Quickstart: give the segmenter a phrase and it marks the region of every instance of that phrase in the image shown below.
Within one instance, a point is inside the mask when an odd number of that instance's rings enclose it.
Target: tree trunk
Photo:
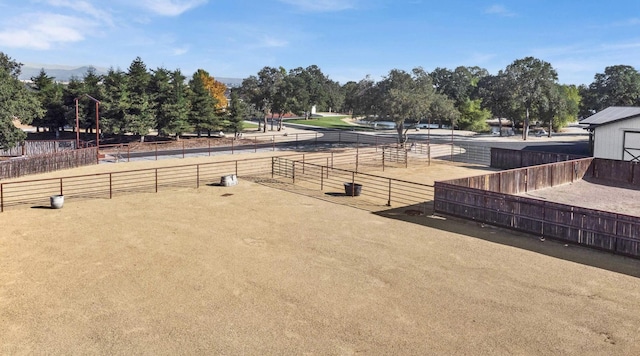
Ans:
[[[501,137],[503,136],[502,127],[502,119],[499,115],[498,119],[499,123],[499,136]]]
[[[404,123],[403,121],[401,122],[397,122],[396,124],[396,128],[398,135],[398,142],[401,147],[403,147],[406,140],[405,141],[404,128]]]
[[[529,109],[527,106],[526,110],[526,114],[523,130],[523,140],[525,140],[526,141],[528,137],[529,127],[529,122],[530,118],[529,113]]]
[[[267,122],[268,120],[268,115],[265,114],[263,120],[263,133],[266,133]]]

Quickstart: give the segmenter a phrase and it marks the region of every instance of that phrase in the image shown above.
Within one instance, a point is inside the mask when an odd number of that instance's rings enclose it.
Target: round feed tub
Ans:
[[[54,195],[50,197],[50,204],[52,209],[59,209],[63,207],[64,201],[64,196],[62,195]]]
[[[236,175],[234,174],[230,175],[226,175],[221,177],[220,185],[223,186],[234,186],[238,184],[238,180]]]
[[[345,193],[345,195],[350,196],[358,196],[361,194],[362,186],[361,184],[353,183],[344,183]]]

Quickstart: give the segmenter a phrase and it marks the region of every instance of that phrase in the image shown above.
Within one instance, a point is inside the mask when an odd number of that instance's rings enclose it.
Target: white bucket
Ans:
[[[223,186],[234,186],[238,184],[237,176],[234,174],[232,175],[226,175],[221,177],[220,185]]]
[[[52,209],[59,209],[63,207],[64,201],[64,195],[54,195],[50,197],[50,204]]]

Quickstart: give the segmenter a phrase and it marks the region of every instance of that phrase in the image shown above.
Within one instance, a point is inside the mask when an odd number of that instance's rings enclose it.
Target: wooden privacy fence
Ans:
[[[22,144],[13,148],[4,150],[0,150],[0,156],[5,156],[9,157],[22,156],[26,155],[29,156],[49,154],[64,151],[76,150],[76,144],[75,140],[28,140],[21,143]]]
[[[27,175],[43,173],[95,164],[97,163],[96,158],[97,153],[95,147],[89,148],[75,150],[67,150],[59,152],[42,155],[21,157],[4,161],[0,161],[0,179],[16,178]]]
[[[433,186],[431,185],[390,178],[323,165],[280,157],[273,157],[273,163],[272,176],[282,178],[290,179],[293,184],[309,187],[311,189],[318,189],[334,196],[350,196],[345,189],[345,184],[358,184],[362,186],[360,196],[372,201],[389,206],[421,205],[423,214],[427,213],[427,203],[433,201]]]
[[[450,215],[568,242],[612,252],[618,254],[640,258],[640,218],[638,217],[550,202],[514,195],[520,193],[572,182],[587,177],[606,178],[604,171],[608,177],[621,171],[630,172],[632,178],[637,167],[630,168],[626,165],[590,158],[517,169],[479,176],[435,183],[435,193],[434,212]],[[631,179],[627,174],[624,179]],[[615,165],[619,170],[612,169]]]
[[[615,253],[640,258],[640,219],[637,217],[549,202],[523,197],[464,187],[437,181],[435,187],[435,212],[459,217],[550,238],[585,246],[609,251]]]
[[[490,150],[490,164],[492,168],[506,169],[510,169],[533,166],[544,164],[573,160],[584,158],[584,156],[556,153],[505,149],[492,147]]]
[[[591,169],[593,158],[584,158],[577,160],[541,165],[503,171],[477,176],[462,178],[446,181],[447,183],[460,186],[506,194],[516,194],[569,183],[582,179],[585,174]]]

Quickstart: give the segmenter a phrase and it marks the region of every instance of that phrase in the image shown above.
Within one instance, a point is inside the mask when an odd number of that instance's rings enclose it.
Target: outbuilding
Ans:
[[[593,156],[599,158],[640,162],[640,107],[631,107],[611,106],[581,121],[580,124],[587,125],[586,129],[590,132],[590,144]]]

